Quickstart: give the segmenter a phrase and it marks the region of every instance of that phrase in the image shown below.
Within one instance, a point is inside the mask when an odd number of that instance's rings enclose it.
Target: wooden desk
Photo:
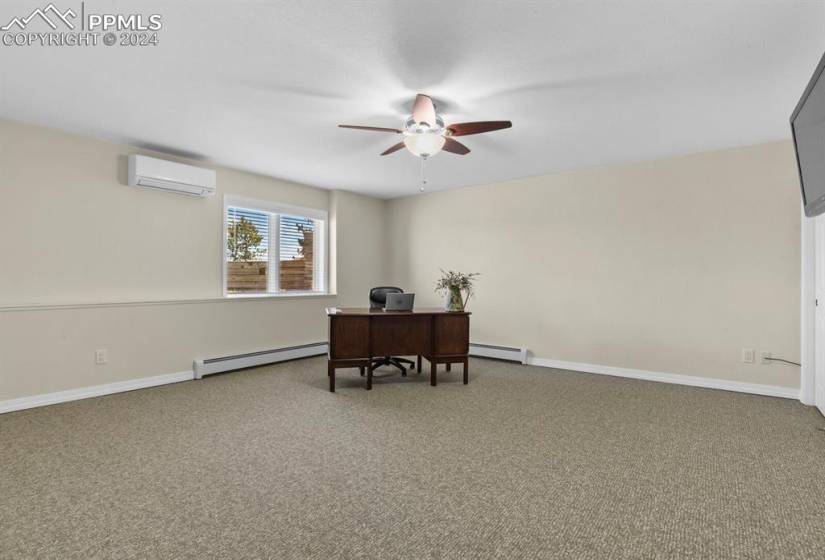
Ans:
[[[329,387],[331,392],[335,392],[335,369],[359,367],[363,376],[366,367],[366,390],[372,390],[372,360],[386,356],[418,355],[417,370],[421,372],[421,355],[429,361],[431,370],[430,385],[437,386],[437,364],[445,363],[449,372],[451,363],[463,363],[463,383],[468,384],[469,312],[449,312],[435,308],[416,309],[412,311],[387,311],[364,308],[327,308],[326,313],[329,319],[329,344],[328,365]]]

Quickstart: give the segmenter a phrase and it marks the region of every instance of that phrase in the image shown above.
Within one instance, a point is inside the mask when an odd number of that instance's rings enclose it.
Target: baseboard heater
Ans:
[[[206,375],[258,366],[277,362],[328,354],[328,345],[327,341],[308,344],[221,357],[193,361],[194,379],[200,379]]]
[[[469,348],[469,354],[472,356],[483,357],[516,362],[523,364],[527,364],[527,348],[518,348],[494,345],[475,343],[470,343]]]

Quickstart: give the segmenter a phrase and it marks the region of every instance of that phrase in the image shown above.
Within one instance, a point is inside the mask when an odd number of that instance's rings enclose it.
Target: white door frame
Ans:
[[[816,347],[815,343],[816,303],[816,219],[806,218],[803,211],[801,219],[801,295],[800,300],[801,332],[801,359],[800,400],[804,405],[815,405]]]
[[[801,308],[801,356],[800,399],[803,404],[817,406],[825,415],[825,215],[815,218],[806,218],[803,213],[801,225],[801,294],[800,302]],[[816,339],[822,341],[817,348]]]
[[[814,276],[815,280],[814,289],[815,304],[814,311],[814,337],[812,342],[814,358],[813,377],[813,402],[821,412],[825,415],[825,217],[819,217],[811,221],[814,225],[814,245],[815,261]],[[817,304],[822,301],[822,305]]]

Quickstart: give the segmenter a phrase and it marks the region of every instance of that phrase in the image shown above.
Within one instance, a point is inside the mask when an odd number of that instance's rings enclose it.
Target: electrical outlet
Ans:
[[[755,359],[755,350],[751,348],[743,348],[742,351],[741,361],[745,363],[754,363]]]
[[[761,363],[764,364],[771,364],[771,360],[772,354],[769,352],[763,352],[761,355]]]
[[[95,363],[98,365],[106,364],[108,360],[107,353],[107,349],[99,349],[95,351]]]

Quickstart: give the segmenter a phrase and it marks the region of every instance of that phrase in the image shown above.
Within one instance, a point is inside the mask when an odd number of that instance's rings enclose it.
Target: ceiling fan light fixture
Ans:
[[[445,126],[443,116],[436,112],[436,106],[431,97],[419,93],[415,98],[412,114],[405,119],[403,129],[355,125],[340,125],[338,127],[398,134],[403,134],[403,139],[386,149],[379,155],[384,156],[401,151],[405,146],[409,152],[422,159],[422,166],[425,159],[443,151],[458,155],[467,155],[472,150],[454,138],[495,131],[512,127],[511,121],[482,121],[451,123],[449,127]]]
[[[406,148],[413,154],[417,156],[426,158],[434,155],[441,151],[446,141],[443,135],[438,131],[427,131],[425,132],[420,132],[406,133],[403,141]]]

